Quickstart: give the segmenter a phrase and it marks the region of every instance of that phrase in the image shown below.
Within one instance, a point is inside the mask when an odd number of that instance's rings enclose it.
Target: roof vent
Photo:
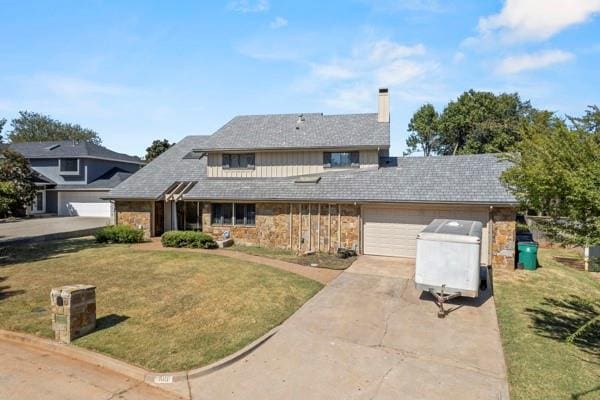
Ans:
[[[297,124],[303,123],[301,122],[305,122],[305,118],[303,114],[300,114],[298,115]]]
[[[61,144],[56,144],[46,147],[46,150],[51,151],[61,146],[59,145]]]

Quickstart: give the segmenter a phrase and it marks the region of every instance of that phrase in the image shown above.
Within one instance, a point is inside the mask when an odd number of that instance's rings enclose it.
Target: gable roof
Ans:
[[[138,171],[127,180],[111,190],[107,198],[113,198],[156,199],[168,190],[175,181],[198,181],[206,177],[206,157],[199,159],[195,157],[185,157],[195,148],[202,147],[209,136],[194,135],[185,137],[158,157]]]
[[[139,164],[145,163],[138,157],[116,152],[102,146],[92,143],[84,141],[72,141],[66,140],[64,141],[26,142],[8,144],[10,149],[20,153],[25,157],[29,159],[38,158],[57,158],[70,157],[91,158]]]
[[[376,113],[367,114],[327,115],[319,113],[307,114],[249,115],[235,117],[214,133],[199,150],[213,151],[220,150],[265,150],[288,149],[357,147],[364,148],[390,148],[390,124],[378,122]]]
[[[398,157],[398,166],[373,169],[351,170],[318,174],[322,179],[315,179],[316,183],[298,183],[297,177],[277,178],[208,178],[196,185],[184,198],[202,200],[268,201],[272,200],[285,201],[317,201],[394,203],[396,202],[439,203],[506,204],[513,205],[517,203],[516,198],[501,184],[500,175],[510,165],[505,161],[498,160],[498,156],[491,154],[479,155],[420,157]]]
[[[113,167],[95,180],[87,184],[59,184],[55,186],[55,189],[64,190],[79,190],[84,189],[88,190],[99,189],[110,189],[117,186],[134,174],[117,167]]]

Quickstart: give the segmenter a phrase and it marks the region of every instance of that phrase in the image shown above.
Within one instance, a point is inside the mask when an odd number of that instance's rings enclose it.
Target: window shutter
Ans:
[[[351,162],[351,166],[354,167],[360,167],[359,154],[359,152],[358,151],[354,151],[350,153]]]
[[[329,152],[324,152],[323,155],[323,167],[326,168],[331,168],[331,153]]]
[[[228,154],[223,154],[222,157],[222,167],[225,169],[229,169],[230,167],[231,160],[230,159],[230,155]]]

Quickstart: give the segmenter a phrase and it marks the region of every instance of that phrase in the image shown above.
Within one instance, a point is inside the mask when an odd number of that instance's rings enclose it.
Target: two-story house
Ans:
[[[109,193],[109,197],[115,201],[117,223],[128,224],[143,228],[148,236],[158,236],[168,229],[200,230],[218,237],[227,232],[238,243],[289,249],[300,252],[313,251],[333,252],[342,247],[355,249],[359,253],[414,258],[417,234],[435,218],[480,220],[484,226],[482,263],[513,267],[514,263],[515,209],[516,201],[500,182],[499,177],[507,165],[491,155],[388,158],[391,137],[388,89],[379,89],[378,112],[370,114],[324,115],[319,113],[237,116],[210,136],[188,136]]]
[[[29,162],[36,175],[36,183],[38,190],[33,204],[28,207],[27,212],[31,214],[55,214],[63,216],[88,216],[109,218],[111,214],[111,202],[104,198],[112,188],[125,181],[145,163],[137,157],[115,152],[99,145],[83,141],[48,141],[46,142],[32,142],[16,143],[8,145],[10,149],[23,155]]]

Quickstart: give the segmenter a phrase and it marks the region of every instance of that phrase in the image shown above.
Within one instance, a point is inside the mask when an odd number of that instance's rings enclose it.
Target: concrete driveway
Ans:
[[[20,242],[49,240],[89,235],[93,233],[95,229],[106,225],[110,222],[108,218],[89,217],[38,217],[40,218],[21,219],[13,221],[6,221],[0,222],[0,245]]]
[[[412,260],[364,256],[328,285],[287,321],[276,335],[248,356],[230,366],[209,375],[189,380],[193,399],[320,399],[333,398],[356,399],[509,399],[504,361],[493,299],[486,292],[479,301],[457,300],[454,304],[455,310],[444,319],[437,319],[435,305],[429,295],[422,294],[414,288],[414,264]]]

